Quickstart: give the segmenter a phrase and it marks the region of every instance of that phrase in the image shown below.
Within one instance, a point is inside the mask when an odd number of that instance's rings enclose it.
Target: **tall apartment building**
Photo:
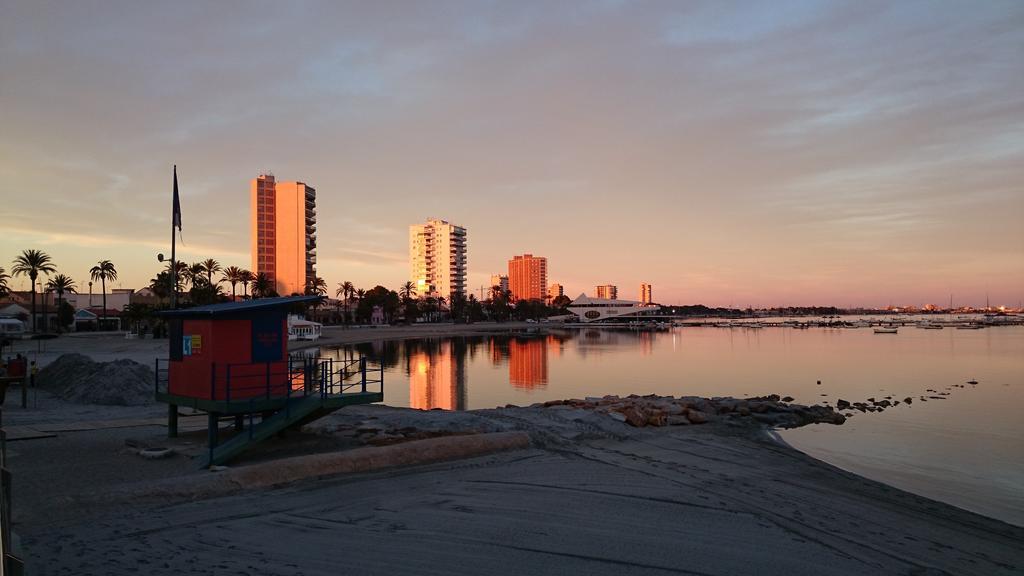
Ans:
[[[564,288],[562,284],[557,283],[553,283],[548,287],[547,299],[549,303],[560,297],[564,295]]]
[[[605,299],[610,299],[614,300],[617,299],[617,286],[613,285],[600,285],[596,287],[596,298]]]
[[[254,274],[263,273],[270,279],[275,290],[281,295],[305,292],[308,283],[316,274],[316,190],[302,182],[277,182],[272,174],[263,174],[251,181],[251,269]]]
[[[454,293],[466,295],[467,238],[466,229],[443,220],[428,219],[426,223],[410,225],[409,231],[410,278],[419,296],[440,296],[449,300]]]
[[[509,290],[509,276],[495,274],[491,276],[490,283],[490,287],[497,286],[503,291]]]
[[[543,300],[546,294],[547,278],[547,261],[545,257],[537,257],[530,254],[516,255],[508,263],[509,288],[516,300],[537,299]]]
[[[640,296],[639,301],[643,304],[652,304],[652,289],[651,284],[647,283],[641,283],[640,288]]]

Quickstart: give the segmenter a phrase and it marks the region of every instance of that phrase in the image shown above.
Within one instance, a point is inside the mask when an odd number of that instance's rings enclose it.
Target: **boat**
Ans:
[[[980,324],[968,324],[966,325],[960,325],[956,327],[956,329],[963,330],[979,330],[985,328],[985,326]]]
[[[944,327],[943,325],[936,322],[921,322],[916,325],[917,328],[924,329],[933,329],[931,330],[939,329],[943,329]]]
[[[876,334],[896,334],[899,330],[896,328],[877,327],[872,330]]]

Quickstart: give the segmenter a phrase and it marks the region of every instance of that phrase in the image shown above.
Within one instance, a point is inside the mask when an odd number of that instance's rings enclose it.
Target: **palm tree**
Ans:
[[[272,289],[272,283],[266,274],[261,272],[255,278],[252,282],[253,285],[252,290],[253,297],[259,298],[260,297],[265,297]]]
[[[10,278],[3,267],[0,267],[0,296],[6,296],[9,292],[9,288],[7,283],[7,279]]]
[[[95,266],[90,269],[91,279],[101,281],[103,312],[103,322],[106,323],[107,317],[105,282],[108,280],[117,280],[117,272],[114,265],[108,260],[102,260]]]
[[[214,285],[212,278],[214,274],[222,271],[221,265],[214,259],[210,258],[205,260],[200,263],[206,273],[207,282],[212,286]]]
[[[406,303],[413,298],[416,293],[415,289],[415,285],[412,281],[407,281],[400,287],[399,294]]]
[[[14,266],[11,273],[15,276],[28,276],[30,280],[31,294],[32,331],[36,331],[36,280],[40,273],[48,275],[56,271],[52,263],[50,256],[44,252],[39,250],[29,249],[23,251],[14,261]]]
[[[349,306],[349,300],[355,290],[353,285],[349,280],[344,282],[338,283],[338,288],[336,291],[336,296],[342,299],[343,304],[345,311],[345,324],[349,322],[348,310]]]
[[[185,276],[190,282],[193,288],[200,287],[205,280],[206,282],[206,270],[203,264],[197,262],[186,266],[185,271]]]
[[[314,276],[308,283],[306,290],[307,295],[325,296],[328,292],[328,287],[326,281],[322,278],[318,276]],[[319,320],[319,316],[318,309],[322,302],[319,298],[311,303],[311,306],[313,311],[312,315],[314,319]]]
[[[243,269],[240,274],[239,281],[243,284],[243,288],[244,292],[243,297],[246,298],[248,297],[248,285],[256,279],[254,275],[250,270]]]
[[[77,294],[77,288],[73,279],[63,274],[58,274],[49,280],[46,285],[46,290],[56,292],[58,298],[57,305],[58,332],[60,332],[62,325],[60,320],[61,314],[61,308],[63,301],[63,295],[66,293]]]
[[[171,277],[171,273],[168,266],[168,270],[159,272],[156,277],[151,279],[150,282],[149,287],[157,298],[161,300],[170,296],[175,290]]]
[[[223,276],[221,281],[226,281],[231,284],[232,292],[232,301],[234,301],[236,296],[236,284],[242,281],[243,270],[235,266],[230,266],[223,270]]]
[[[366,294],[366,290],[360,288],[355,291],[355,295],[357,300],[357,311],[361,305],[362,301]],[[357,314],[358,317],[358,311]]]
[[[325,280],[319,276],[315,276],[309,281],[308,291],[310,295],[326,296],[328,288]]]

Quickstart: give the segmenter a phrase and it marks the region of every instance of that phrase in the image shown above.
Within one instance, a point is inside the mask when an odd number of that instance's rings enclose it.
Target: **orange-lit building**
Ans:
[[[600,299],[604,299],[617,300],[617,286],[613,285],[600,285],[596,287],[596,297]]]
[[[652,288],[651,284],[647,283],[641,283],[640,288],[640,294],[639,301],[643,304],[652,304]]]
[[[495,274],[491,275],[490,284],[490,289],[497,285],[503,292],[509,290],[509,280],[508,276]]]
[[[564,295],[564,286],[558,283],[554,283],[549,286],[547,294],[547,299],[548,303],[552,302],[556,299]]]
[[[316,274],[316,230],[315,189],[301,182],[276,182],[272,174],[263,174],[251,181],[251,269],[254,274],[263,273],[269,278],[279,295],[303,294],[309,282]]]
[[[466,295],[467,254],[467,235],[466,228],[452,224],[444,220],[428,219],[427,223],[411,225],[409,231],[410,278],[419,297],[440,296],[449,300],[453,294]]]
[[[516,255],[508,263],[508,269],[509,289],[516,300],[545,299],[547,286],[547,261],[545,257],[537,257],[530,254]]]

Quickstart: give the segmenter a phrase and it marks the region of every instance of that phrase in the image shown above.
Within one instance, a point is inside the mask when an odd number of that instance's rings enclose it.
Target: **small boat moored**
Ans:
[[[896,328],[877,327],[872,330],[876,334],[896,334],[899,330]]]

